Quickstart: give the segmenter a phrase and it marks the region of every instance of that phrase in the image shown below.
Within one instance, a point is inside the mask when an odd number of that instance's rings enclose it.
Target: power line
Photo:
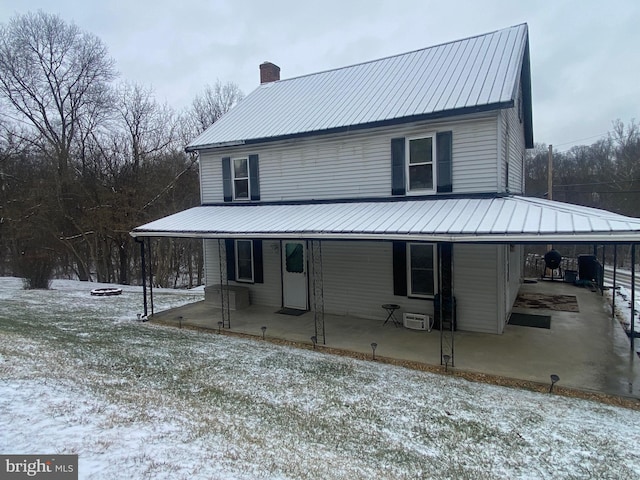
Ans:
[[[565,187],[582,186],[605,185],[624,183],[632,183],[637,181],[637,179],[630,179],[628,180],[620,180],[604,182],[581,183],[569,184],[554,184],[554,188],[557,187]]]
[[[559,144],[555,144],[554,147],[556,147],[571,144],[578,142],[595,138],[603,137],[613,132],[609,131],[608,131],[601,134],[591,136],[566,142]]]

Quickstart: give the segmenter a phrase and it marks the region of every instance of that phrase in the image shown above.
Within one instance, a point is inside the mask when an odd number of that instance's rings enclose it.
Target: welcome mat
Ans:
[[[294,316],[299,316],[307,312],[305,311],[307,310],[302,310],[291,308],[284,308],[274,313],[289,315]]]
[[[579,310],[576,296],[570,295],[554,295],[530,293],[522,293],[518,295],[513,307],[536,309],[548,309],[558,311],[578,312]]]
[[[537,315],[517,313],[512,313],[509,320],[509,325],[513,325],[533,327],[550,329],[551,316],[545,315]]]

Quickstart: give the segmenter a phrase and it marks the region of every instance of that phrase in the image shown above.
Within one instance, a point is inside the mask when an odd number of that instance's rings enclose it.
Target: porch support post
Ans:
[[[616,289],[616,285],[617,277],[616,279],[617,269],[617,244],[614,244],[613,270],[612,294],[611,296],[612,300],[612,306],[611,304],[612,312],[612,319],[616,318],[615,317],[615,309]]]
[[[149,263],[148,261],[149,269],[149,289],[150,295],[151,315],[155,314],[154,313],[153,289],[153,269],[152,265],[153,263],[150,239],[148,236],[147,241],[147,247],[149,254]]]
[[[313,269],[312,285],[313,293],[314,327],[314,334],[317,342],[321,337],[323,345],[326,345],[326,336],[324,316],[324,300],[323,277],[322,244],[322,240],[311,240],[311,261]]]
[[[223,240],[218,239],[218,252],[219,264],[220,286],[220,294],[221,316],[222,326],[225,328],[230,328],[230,313],[229,290],[228,288],[229,284],[227,260],[226,242],[223,250]]]
[[[437,243],[438,292],[439,304],[438,309],[440,336],[440,355],[441,365],[445,365],[448,363],[453,367],[455,366],[454,351],[454,331],[456,327],[456,308],[455,299],[453,293],[453,244],[449,243]],[[446,362],[444,357],[445,355],[449,357]],[[448,328],[445,332],[445,324]]]
[[[146,271],[145,254],[144,241],[135,236],[135,242],[140,244],[141,266],[141,272],[143,292],[144,317],[148,315],[147,304],[147,299],[146,276]]]
[[[634,341],[635,337],[635,260],[635,244],[631,244],[631,302],[630,325],[631,352],[634,353],[635,351]]]

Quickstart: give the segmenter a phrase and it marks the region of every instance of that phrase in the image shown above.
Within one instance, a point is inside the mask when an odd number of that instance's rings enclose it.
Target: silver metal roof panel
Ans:
[[[264,84],[260,86],[187,146],[187,150],[196,150],[234,143],[263,141],[296,135],[309,134],[337,129],[419,117],[451,111],[481,108],[500,108],[515,101],[514,96],[523,63],[528,39],[527,24],[521,24],[506,29],[352,66]]]
[[[284,238],[398,240],[464,242],[530,242],[534,241],[605,242],[640,242],[640,219],[627,217],[602,210],[558,202],[517,196],[490,198],[442,198],[393,201],[376,201],[303,204],[234,204],[196,207],[138,227],[131,232],[132,236],[214,238]]]

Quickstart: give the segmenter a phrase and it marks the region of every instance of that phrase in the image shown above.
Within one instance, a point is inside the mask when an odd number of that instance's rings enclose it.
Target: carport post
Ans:
[[[613,277],[612,294],[611,299],[612,297],[612,319],[616,318],[615,317],[615,310],[616,288],[616,284],[617,262],[617,244],[614,244],[613,270]]]
[[[152,262],[153,264],[152,257],[151,244],[150,242],[151,238],[147,236],[147,246],[149,254],[149,285],[150,297],[151,311],[151,315],[155,314],[154,313],[153,290],[153,271]]]
[[[635,352],[634,342],[635,334],[635,244],[631,244],[631,301],[630,326],[631,352]]]
[[[605,254],[606,244],[603,244],[602,249],[602,275],[600,288],[601,292],[601,295],[604,295],[604,275],[606,264],[606,259]]]

